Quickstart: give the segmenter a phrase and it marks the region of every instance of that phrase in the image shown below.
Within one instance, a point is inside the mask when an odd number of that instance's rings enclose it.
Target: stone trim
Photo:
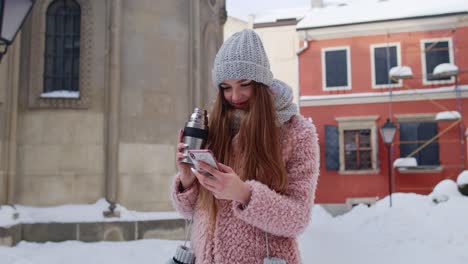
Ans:
[[[140,221],[120,221],[117,218],[115,221],[105,222],[86,222],[64,223],[34,223],[30,224],[22,223],[9,227],[0,227],[0,246],[14,246],[21,241],[36,242],[44,243],[42,242],[53,241],[58,242],[72,240],[87,242],[110,241],[128,241],[144,239],[157,239],[182,240],[186,237],[184,233],[185,219],[179,219],[150,220]]]
[[[398,122],[426,122],[436,122],[435,118],[436,116],[436,114],[430,113],[422,113],[418,114],[395,114],[395,116]]]
[[[370,103],[389,103],[389,92],[371,92],[367,93],[352,93],[332,95],[302,96],[300,96],[300,107],[319,106],[342,105],[353,105],[355,104],[360,105]],[[427,101],[429,98],[433,100],[456,99],[456,96],[454,86],[447,86],[449,87],[422,89],[406,89],[397,91],[393,91],[392,95],[393,97],[393,102],[423,101]],[[458,88],[460,90],[461,98],[468,98],[468,85],[459,85]]]
[[[37,3],[34,7],[32,12],[31,23],[32,27],[31,34],[31,39],[30,48],[29,75],[30,79],[28,93],[28,107],[32,109],[37,108],[90,108],[91,78],[91,65],[92,61],[94,17],[92,7],[91,0],[75,0],[80,4],[81,10],[80,55],[79,85],[80,91],[80,96],[78,99],[62,98],[40,98],[43,90],[44,55],[45,49],[46,19],[47,7],[55,0],[44,0]]]
[[[454,63],[454,55],[453,42],[452,37],[442,37],[444,38],[440,38],[422,39],[420,41],[421,55],[421,71],[423,75],[422,82],[423,80],[423,85],[451,84],[455,82],[455,77],[453,76],[448,80],[436,80],[432,81],[427,79],[426,68],[426,61],[425,54],[426,56],[425,48],[425,44],[427,43],[440,42],[447,42],[448,44],[449,58],[450,62],[448,63]]]
[[[376,121],[380,116],[372,115],[374,116],[364,116],[346,117],[342,117],[336,118],[338,123],[339,137],[339,154],[340,163],[339,174],[378,174],[379,170],[378,165],[378,159],[377,155],[378,153],[377,130],[378,130]],[[368,170],[346,170],[345,167],[344,142],[344,134],[345,130],[354,130],[357,129],[371,129],[371,157],[372,169]]]

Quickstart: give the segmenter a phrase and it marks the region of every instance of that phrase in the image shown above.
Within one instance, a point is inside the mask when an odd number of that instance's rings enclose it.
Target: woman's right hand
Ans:
[[[187,157],[187,155],[183,153],[186,148],[188,147],[187,145],[183,143],[183,130],[180,130],[179,137],[179,142],[177,146],[177,150],[178,150],[176,158],[177,162],[177,166],[179,171],[179,176],[182,184],[184,188],[185,189],[189,187],[193,184],[196,179],[195,175],[191,172],[191,166],[192,165],[181,162],[183,159]]]

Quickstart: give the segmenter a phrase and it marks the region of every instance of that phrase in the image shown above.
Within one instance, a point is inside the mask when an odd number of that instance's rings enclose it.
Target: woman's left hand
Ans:
[[[250,189],[247,183],[241,180],[231,167],[227,166],[223,164],[219,163],[218,164],[220,170],[217,170],[206,163],[200,162],[200,168],[215,176],[213,177],[206,176],[195,170],[193,171],[198,180],[200,184],[213,193],[216,198],[219,199],[231,200],[239,202],[242,204],[247,204],[250,199],[251,193]]]

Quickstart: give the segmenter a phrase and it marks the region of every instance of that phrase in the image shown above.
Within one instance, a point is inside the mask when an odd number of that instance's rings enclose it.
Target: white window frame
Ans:
[[[442,38],[424,39],[420,40],[421,57],[422,69],[422,80],[424,85],[441,84],[447,84],[454,83],[456,78],[452,76],[449,80],[437,80],[431,81],[427,80],[426,69],[425,47],[425,44],[431,42],[448,42],[449,54],[449,63],[454,63],[453,44],[452,38],[448,37],[444,38]]]
[[[392,47],[396,47],[397,65],[397,66],[401,66],[402,65],[401,60],[401,46],[400,42],[393,42],[391,43],[384,43],[374,44],[370,45],[371,61],[371,68],[372,88],[374,89],[391,88],[402,87],[403,83],[401,79],[399,79],[397,83],[391,84],[376,84],[376,79],[375,58],[375,48],[381,48]]]
[[[370,116],[365,116],[343,117],[337,117],[336,120],[338,122],[339,140],[339,157],[340,163],[339,174],[379,174],[378,159],[378,134],[377,120],[380,116],[374,115]],[[358,130],[361,129],[371,129],[371,150],[372,148],[371,158],[372,168],[367,170],[345,170],[344,132],[347,130]]]
[[[347,90],[351,90],[351,61],[350,50],[350,46],[337,46],[339,47],[335,47],[323,48],[321,50],[321,58],[322,64],[321,62],[322,70],[322,90],[325,91]],[[346,50],[347,66],[347,79],[348,81],[347,86],[331,87],[327,87],[326,84],[326,64],[325,53],[329,51],[339,51],[342,50]]]

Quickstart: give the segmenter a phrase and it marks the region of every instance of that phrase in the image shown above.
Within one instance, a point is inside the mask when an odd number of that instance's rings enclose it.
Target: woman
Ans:
[[[296,239],[309,223],[319,171],[319,151],[316,132],[313,124],[297,114],[297,106],[292,103],[292,91],[286,84],[273,78],[265,51],[258,35],[253,30],[245,30],[235,34],[225,42],[218,52],[213,67],[213,84],[220,90],[209,118],[210,131],[207,146],[214,154],[220,164],[219,171],[205,164],[200,166],[215,177],[211,178],[192,169],[179,161],[185,157],[182,153],[185,147],[183,143],[179,143],[177,156],[179,173],[175,177],[172,192],[172,199],[175,207],[185,218],[193,218],[191,240],[197,263],[209,264],[262,263],[265,256],[283,258],[288,264],[301,263]]]

